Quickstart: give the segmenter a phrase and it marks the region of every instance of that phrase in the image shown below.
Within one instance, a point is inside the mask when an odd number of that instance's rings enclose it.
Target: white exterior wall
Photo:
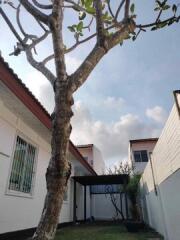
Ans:
[[[92,204],[93,208],[92,215],[97,220],[113,220],[116,216],[116,212],[114,207],[111,201],[110,196],[109,194],[105,195],[106,194],[93,194],[92,197]],[[123,194],[122,199],[123,207],[123,211],[124,217],[126,217],[125,200]],[[115,194],[115,195],[117,199],[117,205],[120,209],[120,198],[119,194]],[[121,219],[120,215],[118,215],[118,218]]]
[[[164,236],[166,240],[179,240],[180,232],[179,224],[180,220],[180,209],[179,205],[180,201],[180,119],[175,105],[174,105],[165,126],[153,152],[152,159],[152,169],[150,163],[148,163],[141,179],[142,201],[143,205],[143,209],[144,217],[148,212],[148,217],[145,217],[145,221],[147,222],[154,228]],[[154,173],[154,177],[157,190],[157,196],[155,193],[155,188],[153,180],[153,171]],[[179,101],[180,104],[180,98]]]
[[[43,206],[45,196],[46,192],[45,173],[47,168],[50,157],[50,146],[49,142],[44,139],[32,129],[27,125],[17,116],[6,108],[0,100],[0,234],[2,233],[20,230],[28,228],[36,227],[38,223]],[[38,151],[36,162],[37,163],[32,197],[29,195],[25,197],[21,194],[11,195],[8,191],[8,184],[12,161],[13,159],[13,152],[17,134],[19,134],[33,143],[37,148],[37,153]],[[68,201],[64,202],[62,208],[60,216],[60,222],[68,222],[73,220],[73,185],[71,179],[68,184]],[[70,154],[70,157],[72,165],[72,176],[74,173],[74,169],[79,168],[83,169],[79,162]],[[81,188],[76,194],[83,197],[83,192]],[[82,206],[78,213],[82,215],[83,210]],[[84,173],[87,174],[87,170],[84,169]]]
[[[102,155],[99,149],[95,146],[93,146],[93,167],[97,174],[100,175],[105,173],[105,165],[104,161],[102,157]]]

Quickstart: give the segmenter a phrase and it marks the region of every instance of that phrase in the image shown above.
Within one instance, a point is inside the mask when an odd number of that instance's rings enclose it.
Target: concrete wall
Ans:
[[[29,228],[36,227],[38,223],[43,206],[44,198],[46,193],[45,174],[50,157],[50,147],[49,140],[44,139],[25,123],[19,116],[12,112],[0,100],[0,233],[2,233],[24,229]],[[35,177],[33,183],[33,195],[23,194],[17,192],[13,194],[9,192],[8,187],[9,177],[11,170],[11,166],[13,158],[14,145],[15,143],[17,134],[30,141],[37,147],[38,154],[37,155]],[[60,222],[68,222],[73,220],[73,184],[71,179],[68,184],[68,200],[64,202],[62,208],[60,216]],[[72,175],[74,174],[74,170],[78,168],[83,174],[87,174],[87,170],[83,168],[77,160],[70,153],[69,155],[72,165]],[[77,191],[77,196],[83,196],[83,190],[82,187]],[[83,208],[79,207],[79,213],[80,217],[83,213]]]
[[[98,220],[108,220],[117,219],[116,212],[114,207],[111,201],[110,196],[109,194],[105,195],[106,194],[96,194],[92,195],[92,216],[93,216]],[[122,197],[123,207],[123,213],[125,217],[126,215],[125,204],[125,200],[123,195]],[[119,194],[115,194],[115,195],[117,199],[117,205],[120,209],[120,199]],[[121,217],[122,216],[118,215],[118,219],[121,219]]]
[[[160,137],[156,145],[152,155],[151,162],[148,163],[141,179],[141,199],[144,219],[148,224],[154,228],[164,236],[166,240],[179,240],[180,232],[179,224],[180,220],[180,209],[179,205],[180,201],[180,120],[176,106],[174,105],[167,121]],[[180,98],[179,101],[180,104]]]

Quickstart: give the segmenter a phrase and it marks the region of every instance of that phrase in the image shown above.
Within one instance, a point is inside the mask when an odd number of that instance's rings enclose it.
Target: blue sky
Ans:
[[[95,143],[101,150],[107,165],[109,166],[127,158],[128,146],[129,139],[155,136],[159,135],[173,104],[173,100],[172,91],[180,88],[179,84],[180,72],[180,24],[175,24],[172,26],[158,31],[143,33],[139,37],[135,42],[130,41],[126,41],[121,48],[119,45],[109,52],[99,64],[86,82],[75,95],[74,117],[72,121],[74,129],[71,138],[76,143]],[[41,101],[50,112],[52,110],[53,102],[53,94],[50,86],[44,78],[29,66],[23,55],[19,57],[9,57],[8,55],[13,48],[13,41],[15,41],[4,22],[0,18],[0,29],[2,33],[0,48],[3,56],[13,69]],[[154,5],[154,1],[146,0],[142,1],[136,1],[136,11],[138,15],[137,23],[146,23],[151,20],[154,14],[152,10]],[[80,64],[92,46],[93,42],[90,44],[86,44],[67,56],[68,71],[71,72]],[[40,50],[45,54],[51,50],[51,44],[45,43]],[[65,38],[69,44],[71,42],[69,33],[65,33]],[[30,20],[24,15],[24,24],[29,24]],[[70,17],[67,24],[75,17]],[[12,9],[9,16],[13,17]],[[33,31],[37,30],[34,27]]]

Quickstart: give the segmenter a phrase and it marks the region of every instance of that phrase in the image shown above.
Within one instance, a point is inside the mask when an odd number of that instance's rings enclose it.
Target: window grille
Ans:
[[[17,136],[16,144],[14,154],[12,167],[9,184],[9,189],[15,191],[26,193],[31,193],[32,183],[34,172],[35,158],[36,152],[36,148],[29,143],[28,143],[23,139],[21,137]]]

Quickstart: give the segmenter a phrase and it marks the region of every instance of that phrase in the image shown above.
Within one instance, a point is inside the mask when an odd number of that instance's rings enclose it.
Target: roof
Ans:
[[[93,144],[86,144],[82,145],[76,145],[77,148],[92,148],[93,146]]]
[[[158,138],[147,138],[145,139],[139,139],[129,140],[130,144],[136,143],[147,142],[157,142],[158,140]]]
[[[6,87],[8,87],[15,96],[32,112],[41,123],[51,131],[51,117],[44,107],[42,105],[35,97],[32,93],[19,78],[10,67],[8,63],[3,59],[1,55],[0,56],[0,79]],[[97,175],[95,171],[83,157],[76,147],[75,146],[70,140],[69,142],[69,150],[78,160],[85,168],[89,170],[92,174]]]
[[[106,175],[88,176],[77,176],[73,177],[74,180],[82,185],[106,185],[117,184],[121,184],[128,183],[129,179],[129,175],[125,174],[121,174],[117,175]]]

